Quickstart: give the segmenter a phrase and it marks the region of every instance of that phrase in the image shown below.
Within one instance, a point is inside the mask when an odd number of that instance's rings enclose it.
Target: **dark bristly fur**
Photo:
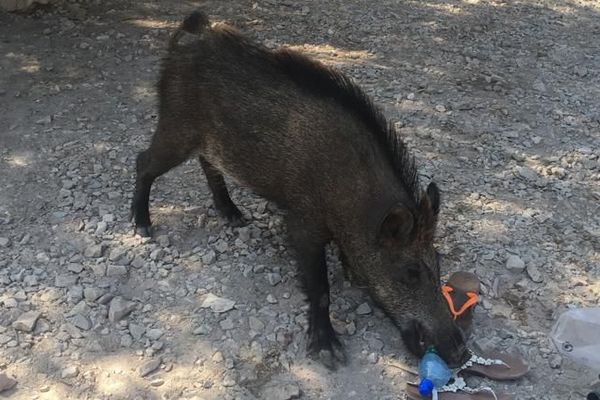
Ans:
[[[419,355],[432,343],[448,362],[459,362],[465,352],[464,341],[440,293],[439,265],[433,242],[440,202],[438,187],[432,183],[422,192],[419,186],[414,160],[396,131],[370,99],[348,76],[288,49],[272,51],[245,38],[235,30],[223,24],[210,25],[205,14],[197,12],[189,16],[171,38],[168,53],[163,62],[159,84],[159,121],[149,148],[138,155],[136,186],[131,208],[137,233],[150,236],[149,194],[155,179],[193,156],[198,157],[213,196],[215,208],[235,226],[245,223],[242,214],[230,198],[223,174],[274,202],[286,211],[286,221],[290,242],[295,252],[309,304],[309,352],[331,368],[346,358],[329,319],[329,286],[324,246],[333,241],[338,245],[347,273],[361,283],[398,326],[408,349]],[[182,41],[187,34],[192,34],[191,40]]]
[[[339,102],[352,113],[360,116],[372,134],[376,137],[392,165],[399,179],[416,204],[420,197],[420,190],[417,171],[414,159],[392,124],[387,122],[384,115],[373,103],[363,90],[349,77],[334,69],[312,60],[301,54],[287,50],[280,50],[272,54],[274,62],[281,68],[299,85],[315,95],[330,97]]]

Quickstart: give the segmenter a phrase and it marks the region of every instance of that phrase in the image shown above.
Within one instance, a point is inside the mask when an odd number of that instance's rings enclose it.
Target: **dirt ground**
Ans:
[[[597,373],[558,355],[548,335],[557,316],[569,307],[597,305],[600,291],[600,1],[361,0],[157,1],[99,1],[57,4],[25,15],[0,14],[0,371],[19,381],[15,387],[0,394],[0,398],[20,399],[405,399],[404,385],[413,376],[397,367],[400,362],[414,367],[417,361],[406,353],[396,329],[361,290],[345,282],[333,249],[330,255],[333,285],[332,314],[350,358],[349,365],[333,373],[305,357],[306,308],[287,246],[280,212],[271,204],[241,188],[233,188],[233,199],[252,222],[245,228],[231,228],[216,216],[199,164],[194,159],[157,180],[150,203],[156,231],[153,241],[133,236],[128,214],[133,182],[135,155],[147,145],[156,121],[155,80],[168,35],[185,15],[200,5],[215,20],[226,20],[269,47],[293,46],[348,73],[381,105],[414,150],[424,182],[434,179],[444,193],[438,245],[445,255],[444,274],[461,269],[477,272],[483,283],[482,300],[475,317],[474,346],[498,349],[516,348],[530,361],[531,374],[516,382],[504,384],[469,378],[472,387],[481,384],[513,394],[515,399],[582,399]],[[29,311],[41,313],[30,332],[12,324]],[[203,304],[209,294],[220,296],[222,309],[215,311]]]

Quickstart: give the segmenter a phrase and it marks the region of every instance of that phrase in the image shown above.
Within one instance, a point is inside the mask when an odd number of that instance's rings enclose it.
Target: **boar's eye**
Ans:
[[[413,264],[402,268],[400,271],[400,281],[404,284],[408,286],[413,286],[419,284],[421,279],[421,271],[418,265]]]

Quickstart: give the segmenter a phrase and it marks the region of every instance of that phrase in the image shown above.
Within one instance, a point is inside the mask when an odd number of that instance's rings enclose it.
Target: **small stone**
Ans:
[[[223,253],[227,251],[229,248],[229,247],[228,243],[224,240],[221,239],[216,243],[214,247],[219,253]]]
[[[18,305],[18,301],[14,298],[8,298],[4,300],[3,301],[3,305],[7,308],[16,308]]]
[[[234,308],[235,301],[224,298],[219,297],[211,293],[209,293],[201,304],[201,308],[211,308],[212,311],[218,313],[223,313],[229,311]]]
[[[146,332],[146,336],[152,340],[157,340],[163,335],[163,331],[162,330],[157,328],[152,328],[154,329],[148,329]]]
[[[160,378],[159,378],[152,380],[150,384],[152,385],[150,386],[157,387],[162,386],[164,384],[164,380]]]
[[[299,399],[302,393],[298,384],[294,382],[285,382],[273,381],[266,385],[262,392],[262,398],[272,400],[286,400]]]
[[[354,322],[351,322],[346,325],[346,330],[349,336],[350,335],[354,335],[356,332],[356,326]]]
[[[155,359],[147,361],[140,366],[138,368],[138,373],[140,377],[144,377],[155,371],[160,365],[162,361],[160,357]]]
[[[525,267],[525,263],[524,262],[520,257],[515,255],[510,255],[512,256],[509,256],[506,262],[506,267],[509,271],[514,272],[521,272],[523,271]]]
[[[272,294],[268,294],[266,299],[268,303],[272,304],[276,304],[278,301]]]
[[[161,235],[156,238],[157,243],[161,246],[163,247],[167,247],[170,245],[170,241],[168,236],[166,235]]]
[[[131,335],[135,340],[139,341],[142,337],[146,331],[146,328],[142,325],[135,324],[130,322],[128,327]]]
[[[84,266],[82,264],[74,263],[70,263],[69,265],[68,263],[67,269],[70,271],[78,274],[79,273],[83,270]]]
[[[134,310],[136,306],[136,303],[132,302],[126,300],[121,297],[116,297],[111,300],[110,304],[108,316],[109,320],[114,323],[120,320]]]
[[[121,265],[112,265],[112,264],[107,266],[106,272],[106,276],[122,276],[127,274],[127,269],[125,266]]]
[[[233,321],[229,318],[227,318],[219,322],[220,325],[223,330],[229,330],[233,329],[235,325],[234,325]]]
[[[256,317],[250,316],[249,319],[249,326],[251,330],[257,333],[259,333],[263,331],[265,327],[264,323]]]
[[[95,245],[95,244],[87,247],[84,251],[84,256],[88,258],[97,258],[101,257],[104,251],[105,247],[106,246],[99,245]]]
[[[436,111],[441,112],[439,113],[444,113],[446,111],[446,107],[445,106],[440,104],[441,105],[436,105],[435,107]]]
[[[562,363],[562,357],[559,355],[557,354],[550,358],[549,363],[550,367],[554,369],[558,369],[561,367]]]
[[[61,374],[61,378],[63,379],[67,379],[76,377],[79,373],[79,371],[77,367],[75,366],[71,366],[62,370]]]
[[[539,283],[543,281],[543,277],[541,273],[538,268],[534,265],[530,263],[529,265],[528,263],[526,270],[527,274],[533,282]]]
[[[101,221],[99,222],[98,223],[95,232],[96,235],[100,235],[106,232],[108,226],[107,225],[106,221]]]
[[[38,319],[41,315],[41,313],[36,311],[28,311],[30,312],[23,313],[17,320],[13,322],[12,327],[17,330],[25,332],[30,332],[33,330]]]
[[[372,310],[368,303],[364,302],[357,307],[356,312],[357,314],[362,315],[370,314],[372,311]]]
[[[109,260],[111,261],[115,261],[119,260],[127,255],[127,250],[126,250],[122,248],[118,247],[113,249],[112,249],[109,255]]]
[[[227,372],[224,376],[223,381],[222,383],[224,387],[231,387],[235,385],[236,385],[236,381],[235,376],[233,373]]]
[[[212,250],[209,250],[207,253],[202,256],[202,260],[203,264],[207,264],[205,265],[211,264],[215,261],[216,257],[216,253]]]
[[[94,287],[88,287],[84,289],[83,293],[86,300],[92,302],[96,300],[106,292],[102,289]]]
[[[221,352],[219,351],[218,351],[214,353],[212,357],[212,360],[217,363],[223,362],[224,358]]]
[[[83,315],[79,314],[76,314],[72,319],[71,321],[75,327],[88,331],[87,330],[91,329],[92,324],[89,318]]]
[[[270,285],[273,286],[277,285],[282,279],[281,275],[278,273],[269,273],[268,275],[267,273],[267,278]]]
[[[0,247],[8,247],[10,244],[11,243],[9,238],[4,237],[0,237]]]
[[[52,116],[50,115],[48,115],[36,120],[36,124],[43,125],[50,124],[52,121]]]
[[[0,373],[0,392],[6,391],[13,388],[17,383],[18,382],[14,379],[13,379],[4,373]]]
[[[378,360],[378,356],[377,353],[373,352],[367,356],[367,359],[370,363],[375,364],[376,364]]]
[[[200,326],[195,329],[194,329],[192,333],[195,335],[205,335],[209,333],[210,333],[210,327],[207,325],[200,325]]]
[[[79,277],[77,275],[69,274],[65,274],[61,275],[57,275],[55,279],[55,286],[58,287],[65,288],[69,288],[73,286],[77,283]]]

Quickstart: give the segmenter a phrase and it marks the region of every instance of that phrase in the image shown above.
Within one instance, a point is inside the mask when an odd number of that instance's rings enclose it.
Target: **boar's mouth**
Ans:
[[[419,357],[423,355],[426,349],[427,344],[426,341],[426,335],[425,330],[421,323],[414,319],[411,319],[405,326],[401,326],[400,330],[402,338],[405,344],[409,351]]]
[[[437,348],[441,355],[451,368],[457,367],[463,364],[469,356],[463,337],[458,329],[447,337],[443,339],[451,343],[442,346],[435,340],[433,335],[416,319],[411,319],[405,325],[401,326],[400,330],[402,338],[408,350],[418,357],[422,357],[428,346],[433,345]]]

